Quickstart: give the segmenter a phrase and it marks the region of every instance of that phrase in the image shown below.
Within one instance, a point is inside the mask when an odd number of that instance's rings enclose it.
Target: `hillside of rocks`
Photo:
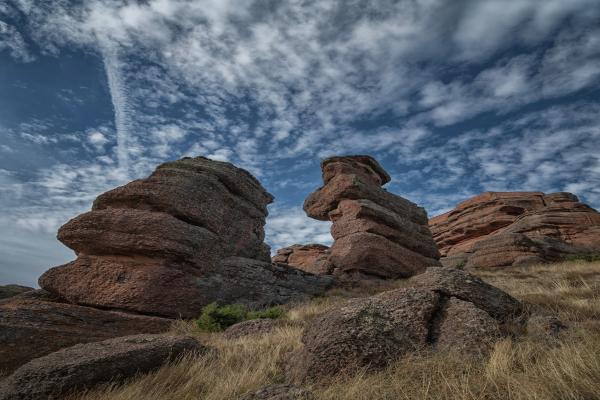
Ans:
[[[463,202],[447,213],[431,218],[429,224],[432,234],[442,256],[441,261],[444,265],[453,266],[458,265],[479,268],[529,265],[542,262],[557,261],[573,255],[600,253],[600,213],[582,202],[573,194],[564,192],[547,194],[540,192],[486,192]]]
[[[320,162],[324,185],[307,196],[303,207],[309,218],[331,221],[332,247],[316,244],[294,245],[277,251],[271,260],[270,248],[264,242],[267,207],[274,199],[250,173],[231,164],[198,157],[163,163],[147,178],[136,180],[97,196],[90,211],[73,218],[59,229],[57,238],[76,253],[74,261],[48,269],[39,279],[40,290],[11,285],[0,288],[4,299],[0,299],[0,378],[0,400],[63,398],[66,394],[108,383],[118,384],[186,357],[215,356],[216,351],[197,337],[172,333],[174,320],[197,320],[206,305],[242,305],[253,311],[275,305],[298,304],[341,288],[376,289],[379,293],[351,299],[324,309],[304,324],[300,347],[285,361],[285,382],[248,393],[244,398],[289,398],[291,392],[308,399],[311,395],[297,385],[311,384],[353,370],[381,370],[392,363],[422,351],[457,351],[475,356],[487,354],[499,340],[521,336],[531,316],[522,303],[505,292],[462,270],[442,266],[460,258],[469,265],[498,266],[543,261],[598,249],[600,215],[568,193],[487,193],[463,203],[452,212],[428,220],[425,209],[383,188],[392,179],[376,160],[367,155],[333,156]],[[281,326],[281,321],[260,319],[233,324],[223,335],[224,340],[236,340],[251,335],[267,334]],[[402,280],[402,289],[388,290],[381,283]]]

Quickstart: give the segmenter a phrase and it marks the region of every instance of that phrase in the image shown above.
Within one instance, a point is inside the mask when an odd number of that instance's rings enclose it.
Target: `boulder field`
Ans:
[[[374,158],[364,155],[331,157],[320,162],[324,185],[306,198],[303,209],[310,218],[332,222],[331,233],[334,241],[330,249],[321,245],[295,245],[279,250],[273,261],[290,265],[314,273],[334,276],[338,282],[350,282],[360,284],[378,280],[404,278],[423,272],[428,267],[440,266],[438,250],[427,224],[427,215],[424,209],[409,201],[386,190],[381,186],[390,181],[390,176]]]
[[[446,213],[430,219],[429,224],[434,239],[440,250],[443,264],[449,266],[463,265],[467,267],[491,267],[520,266],[543,262],[560,260],[565,256],[600,252],[600,213],[583,203],[573,194],[564,192],[547,194],[540,192],[486,192],[460,203],[456,208]]]

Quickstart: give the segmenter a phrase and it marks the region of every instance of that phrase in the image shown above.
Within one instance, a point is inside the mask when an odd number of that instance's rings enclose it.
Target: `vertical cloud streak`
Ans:
[[[100,44],[100,50],[102,55],[114,112],[114,120],[116,132],[118,165],[124,175],[128,175],[129,169],[128,140],[129,136],[129,107],[127,99],[126,90],[122,77],[118,51],[115,47],[105,44]]]

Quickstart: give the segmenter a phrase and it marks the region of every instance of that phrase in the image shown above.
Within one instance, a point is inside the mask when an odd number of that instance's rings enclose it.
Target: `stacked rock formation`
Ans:
[[[172,317],[196,317],[204,305],[214,302],[225,303],[240,303],[255,307],[285,302],[309,293],[320,293],[327,285],[326,279],[271,265],[269,247],[263,243],[266,206],[274,199],[250,173],[231,164],[198,157],[163,164],[148,178],[135,181],[99,196],[94,203],[92,210],[71,220],[59,230],[58,238],[77,253],[77,260],[48,271],[39,280],[41,287],[73,303]]]
[[[330,274],[332,265],[329,261],[330,250],[329,247],[321,244],[310,244],[304,245],[296,244],[278,250],[272,261],[277,264],[285,264],[315,274]]]
[[[322,269],[339,277],[357,281],[367,278],[389,279],[412,276],[431,266],[439,266],[439,253],[427,225],[427,215],[424,209],[409,201],[385,190],[382,185],[390,181],[390,176],[371,156],[357,156],[332,157],[322,161],[321,166],[324,186],[311,194],[304,202],[304,209],[308,216],[320,220],[331,220],[333,224],[331,230],[334,240],[328,259],[330,265]]]
[[[454,210],[433,218],[429,222],[432,233],[443,257],[442,263],[449,266],[464,265],[471,267],[519,266],[546,261],[555,261],[569,255],[600,252],[600,213],[579,201],[575,195],[568,193],[559,193],[545,194],[541,192],[486,192],[459,204]]]

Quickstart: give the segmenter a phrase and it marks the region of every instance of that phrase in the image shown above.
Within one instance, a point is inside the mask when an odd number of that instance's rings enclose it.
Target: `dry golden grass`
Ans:
[[[541,400],[600,399],[600,263],[566,262],[557,264],[491,271],[474,271],[479,276],[524,301],[533,312],[556,314],[571,327],[557,340],[549,340],[532,335],[499,342],[487,358],[475,359],[459,354],[430,352],[406,357],[382,371],[371,373],[364,372],[350,376],[341,376],[327,385],[311,388],[319,400],[411,399],[510,400],[537,399]],[[283,366],[290,353],[301,346],[300,339],[304,322],[328,307],[349,297],[368,295],[370,290],[350,293],[337,290],[326,297],[293,307],[288,313],[286,323],[268,336],[227,341],[219,334],[203,334],[197,331],[192,323],[180,321],[174,325],[174,331],[199,336],[202,342],[214,348],[215,352],[196,358],[188,357],[175,364],[164,367],[155,373],[140,377],[118,387],[105,387],[80,396],[79,400],[189,399],[200,400],[234,399],[245,392],[267,384],[284,382]]]

